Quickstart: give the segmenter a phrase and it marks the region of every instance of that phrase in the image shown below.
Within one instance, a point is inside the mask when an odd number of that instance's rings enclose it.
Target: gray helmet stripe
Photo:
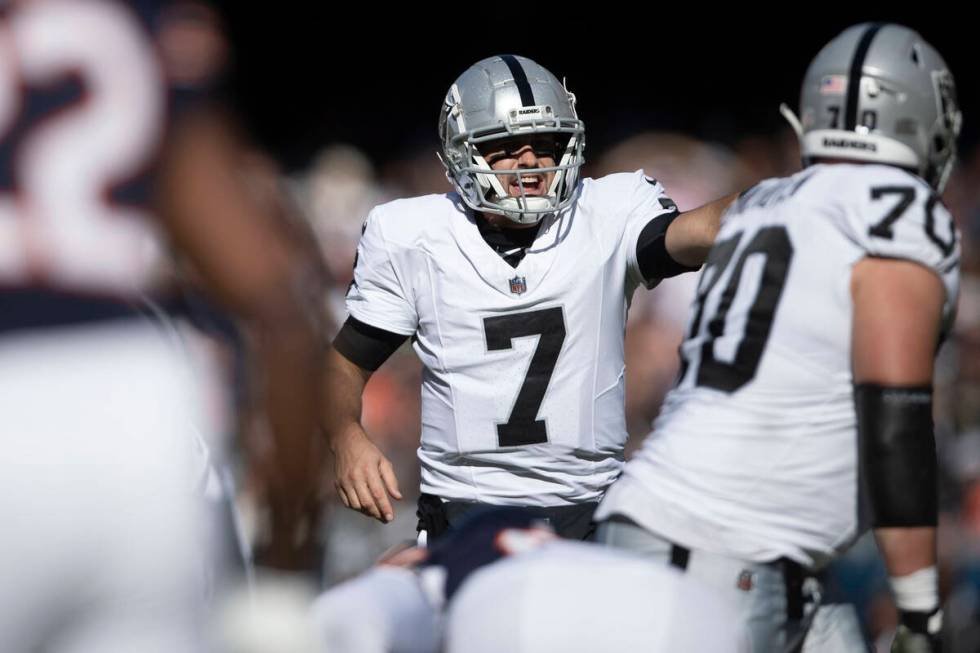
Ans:
[[[525,71],[517,59],[512,55],[501,55],[501,58],[508,67],[512,75],[519,92],[522,104],[526,107],[535,105],[533,93]]]
[[[860,39],[853,58],[848,78],[848,85],[846,102],[845,129],[849,131],[854,131],[857,125],[858,109],[860,94],[860,82],[862,75],[864,62],[867,56],[873,38],[886,23],[873,23],[866,30]]]

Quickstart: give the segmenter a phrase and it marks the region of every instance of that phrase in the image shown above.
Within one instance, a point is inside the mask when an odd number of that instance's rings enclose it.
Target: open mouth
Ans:
[[[537,173],[526,173],[520,175],[519,180],[517,176],[511,176],[508,186],[508,192],[513,196],[521,196],[521,187],[523,186],[524,195],[543,195],[545,191],[544,184],[544,175]]]

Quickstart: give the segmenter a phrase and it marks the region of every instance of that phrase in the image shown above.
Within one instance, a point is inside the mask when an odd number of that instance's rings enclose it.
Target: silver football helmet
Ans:
[[[798,133],[804,166],[820,158],[841,159],[889,164],[914,171],[941,193],[956,159],[956,140],[962,124],[953,78],[940,54],[915,31],[896,24],[865,23],[848,28],[824,47],[810,65],[803,83],[800,103],[801,121],[784,104],[780,109]]]
[[[467,205],[477,211],[500,214],[520,224],[533,224],[569,205],[574,199],[579,169],[584,162],[584,123],[578,119],[575,108],[575,96],[549,71],[527,58],[502,54],[482,60],[470,67],[454,82],[446,96],[439,119],[439,129],[442,146],[441,160],[446,170],[447,177]],[[554,178],[543,196],[528,195],[518,174],[519,196],[511,196],[505,189],[500,177],[514,174],[513,170],[493,170],[484,157],[488,142],[525,136],[529,139],[544,134],[557,139],[556,166],[535,169],[539,173],[555,172]]]

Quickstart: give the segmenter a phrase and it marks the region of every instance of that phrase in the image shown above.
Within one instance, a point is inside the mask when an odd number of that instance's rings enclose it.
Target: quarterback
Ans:
[[[961,122],[952,77],[940,54],[911,29],[889,24],[864,24],[850,27],[824,47],[810,65],[801,89],[801,121],[784,109],[799,131],[804,169],[791,177],[764,181],[742,195],[728,211],[699,283],[682,349],[682,372],[644,446],[607,494],[597,513],[600,541],[649,554],[712,583],[738,604],[758,652],[798,646],[812,613],[805,616],[800,587],[804,574],[844,551],[863,530],[873,528],[902,617],[894,650],[934,651],[941,620],[936,568],[937,468],[932,419],[933,358],[942,336],[951,324],[958,290],[959,245],[956,227],[939,197],[955,158],[955,143]],[[834,644],[831,650],[861,650],[860,642]]]
[[[336,459],[337,488],[345,505],[386,522],[394,517],[389,497],[402,498],[390,465],[359,424],[362,390],[371,373],[408,337],[423,364],[422,401],[420,531],[436,538],[462,513],[478,504],[534,506],[563,536],[588,537],[592,514],[605,489],[620,473],[626,436],[624,412],[624,328],[630,298],[637,286],[653,287],[662,279],[700,267],[712,244],[726,199],[681,216],[660,183],[640,172],[579,180],[586,134],[575,108],[575,97],[551,73],[527,58],[505,55],[482,60],[465,71],[448,90],[440,116],[441,157],[455,192],[395,201],[375,208],[365,222],[347,302],[349,316],[330,355],[329,415],[326,427]]]

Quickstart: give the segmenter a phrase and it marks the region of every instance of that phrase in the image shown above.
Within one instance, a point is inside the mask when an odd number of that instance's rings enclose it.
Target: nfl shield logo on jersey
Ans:
[[[509,280],[510,291],[515,294],[519,295],[524,293],[527,289],[525,277],[520,276],[516,276]]]

